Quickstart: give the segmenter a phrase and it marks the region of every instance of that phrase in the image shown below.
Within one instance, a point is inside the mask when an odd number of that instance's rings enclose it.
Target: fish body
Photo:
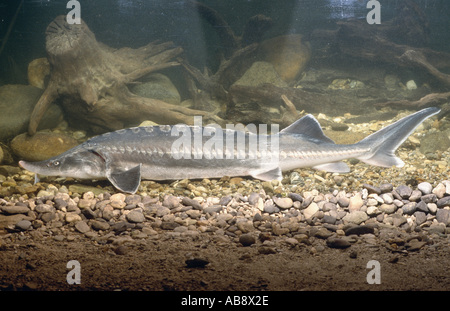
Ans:
[[[215,127],[185,126],[187,125],[137,127],[115,131],[97,136],[59,155],[45,161],[35,162],[20,161],[19,165],[25,169],[40,175],[70,177],[84,179],[101,179],[106,178],[119,190],[129,193],[135,193],[139,186],[141,179],[156,180],[172,180],[183,179],[220,178],[224,176],[251,176],[263,180],[281,179],[282,172],[304,167],[310,167],[331,172],[349,173],[349,168],[342,160],[356,158],[368,164],[384,167],[403,166],[403,161],[394,155],[395,151],[422,121],[440,112],[439,108],[426,108],[403,118],[354,144],[338,145],[325,136],[317,120],[311,114],[303,117],[278,133],[259,134],[231,129],[222,129]]]

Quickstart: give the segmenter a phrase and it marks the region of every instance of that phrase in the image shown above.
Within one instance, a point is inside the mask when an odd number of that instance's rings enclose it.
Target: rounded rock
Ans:
[[[135,223],[140,223],[145,221],[145,217],[143,213],[138,211],[132,211],[126,215],[126,218],[128,222]]]
[[[293,205],[293,201],[292,199],[287,197],[283,198],[281,198],[273,197],[273,200],[276,205],[280,208],[283,209],[287,209],[292,207]]]
[[[19,222],[15,224],[15,228],[22,231],[25,231],[30,229],[32,224],[29,220],[20,220]]]
[[[239,241],[242,245],[246,247],[249,246],[253,245],[256,241],[255,237],[250,234],[242,234],[239,239]]]
[[[422,182],[417,185],[418,190],[419,190],[425,195],[430,194],[432,190],[432,185],[428,182]]]

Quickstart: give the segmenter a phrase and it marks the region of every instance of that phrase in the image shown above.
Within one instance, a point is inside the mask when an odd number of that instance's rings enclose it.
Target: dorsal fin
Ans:
[[[311,115],[309,114],[307,115],[292,123],[292,124],[280,131],[280,133],[300,134],[306,137],[311,138],[319,142],[326,143],[330,143],[334,144],[334,141],[327,137],[323,132],[320,123]]]

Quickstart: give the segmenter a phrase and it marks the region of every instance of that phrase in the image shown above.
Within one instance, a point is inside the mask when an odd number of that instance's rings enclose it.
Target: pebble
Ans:
[[[81,233],[85,233],[89,231],[90,229],[89,225],[87,225],[87,223],[83,221],[80,221],[75,224],[75,226],[76,230]]]
[[[143,213],[138,211],[132,211],[126,215],[126,218],[129,222],[134,223],[141,223],[145,221],[145,217]]]
[[[31,228],[32,224],[31,221],[27,220],[20,220],[20,221],[16,223],[15,228],[19,230],[25,231]]]
[[[358,224],[358,225],[367,220],[368,219],[368,215],[365,212],[361,211],[356,211],[349,213],[342,219],[345,221],[351,223]]]
[[[239,241],[244,247],[253,245],[256,241],[255,237],[253,235],[249,234],[243,234],[239,237]]]
[[[257,248],[259,254],[269,254],[279,252],[274,241],[281,241],[287,246],[310,245],[313,253],[318,254],[325,244],[332,248],[346,248],[356,242],[379,246],[380,228],[392,226],[405,233],[436,234],[440,237],[450,232],[450,181],[442,181],[433,188],[431,183],[421,182],[416,187],[401,185],[395,187],[391,184],[371,185],[363,184],[359,191],[348,191],[336,189],[323,193],[318,190],[295,192],[301,190],[302,184],[287,185],[277,182],[271,182],[273,193],[266,192],[261,183],[246,194],[244,187],[251,182],[241,179],[232,186],[239,190],[230,195],[222,195],[218,193],[188,197],[186,191],[180,196],[173,194],[149,193],[145,195],[117,193],[113,194],[84,187],[82,192],[72,193],[74,185],[57,187],[44,182],[30,194],[19,194],[10,199],[6,196],[0,199],[0,224],[8,217],[18,217],[7,226],[15,234],[27,235],[33,232],[51,231],[51,239],[67,242],[76,241],[79,233],[90,240],[111,236],[132,239],[159,239],[164,236],[174,238],[193,238],[201,234],[213,234],[214,239],[222,237],[226,243],[231,239],[238,240],[242,246],[255,245],[258,234],[262,245]],[[401,247],[411,252],[426,247],[425,240],[408,241],[404,238]],[[201,182],[201,194],[210,191],[228,179],[218,181],[206,180]],[[14,187],[21,181],[12,182],[6,176],[1,186]],[[341,183],[345,184],[347,180],[343,177]],[[324,183],[328,178],[321,175]],[[192,184],[188,182],[185,190]],[[41,196],[36,198],[36,191]],[[193,187],[198,191],[200,186]]]
[[[186,206],[191,206],[195,209],[198,210],[202,210],[202,207],[198,201],[187,197],[183,197],[181,203]]]
[[[418,190],[419,190],[425,195],[430,194],[432,190],[432,185],[428,182],[422,182],[417,185]]]
[[[276,205],[280,208],[283,209],[287,209],[292,207],[293,205],[293,201],[291,198],[287,197],[283,198],[273,197],[273,200]]]
[[[328,238],[326,241],[327,246],[331,248],[345,249],[351,246],[351,244],[348,240],[339,238]]]
[[[303,214],[307,220],[308,219],[309,219],[315,215],[319,210],[319,209],[318,205],[314,202],[312,202],[307,208],[303,210]]]
[[[5,212],[4,213],[12,215],[17,214],[25,214],[29,212],[30,210],[29,208],[25,206],[17,205],[10,206],[6,205],[1,207],[1,211]]]
[[[359,193],[357,194],[351,198],[350,197],[348,208],[350,212],[357,211],[359,211],[364,204],[364,202],[360,194]]]
[[[442,223],[446,225],[446,226],[450,224],[450,210],[444,209],[438,209],[436,213],[436,220],[440,223]]]
[[[369,234],[373,234],[374,232],[374,228],[371,226],[363,225],[360,225],[356,226],[352,226],[343,231],[345,231],[345,235],[350,235],[357,234],[355,235]]]

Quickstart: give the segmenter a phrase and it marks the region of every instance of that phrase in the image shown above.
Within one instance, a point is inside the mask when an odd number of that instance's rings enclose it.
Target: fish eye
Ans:
[[[58,166],[59,166],[60,162],[56,160],[54,161],[50,161],[47,163],[47,167]]]

